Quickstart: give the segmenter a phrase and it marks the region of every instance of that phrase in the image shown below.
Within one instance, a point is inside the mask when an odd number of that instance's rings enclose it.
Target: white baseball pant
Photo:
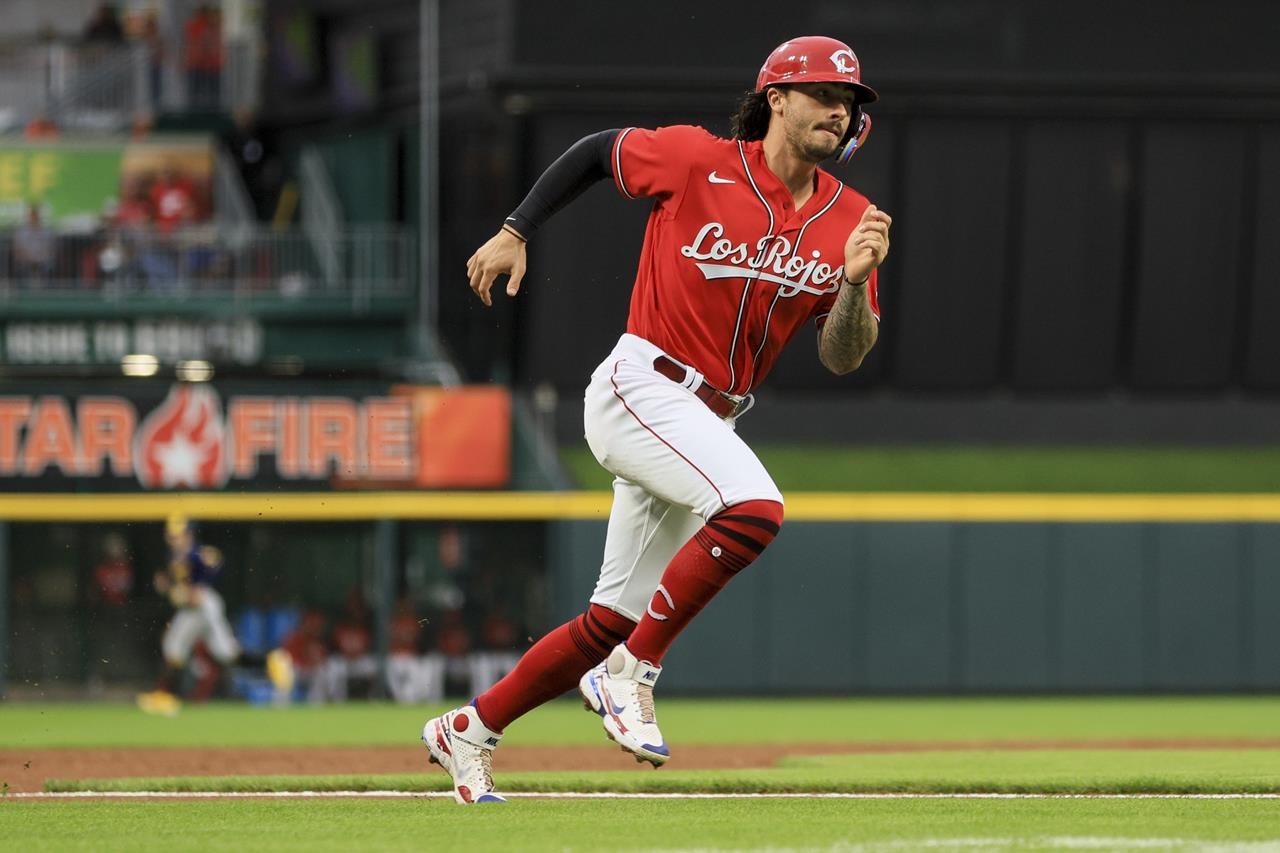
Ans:
[[[240,647],[226,618],[224,602],[219,593],[211,587],[202,585],[195,588],[196,600],[192,606],[178,609],[167,627],[162,640],[162,652],[166,660],[172,664],[182,666],[188,661],[194,644],[203,638],[211,655],[221,663],[230,663],[239,655]]]
[[[710,517],[731,506],[753,499],[783,502],[782,495],[753,451],[735,434],[733,418],[720,419],[692,391],[703,378],[688,366],[685,384],[674,382],[653,369],[654,360],[665,353],[647,340],[625,333],[609,356],[595,369],[585,395],[584,428],[587,442],[598,462],[616,477],[600,577],[590,600],[638,622],[672,557]]]

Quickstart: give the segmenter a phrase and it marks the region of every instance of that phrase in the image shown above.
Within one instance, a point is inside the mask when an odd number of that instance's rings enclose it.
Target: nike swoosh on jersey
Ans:
[[[708,176],[708,182],[715,184],[732,184],[736,183],[736,180],[719,177],[714,169]]]

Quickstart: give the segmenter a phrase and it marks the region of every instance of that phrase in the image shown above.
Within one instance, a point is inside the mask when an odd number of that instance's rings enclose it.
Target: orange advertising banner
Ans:
[[[511,479],[512,400],[507,388],[495,386],[472,386],[451,388],[399,387],[393,388],[393,395],[410,395],[413,405],[414,430],[417,440],[417,466],[415,484],[423,488],[492,488],[505,486]]]
[[[508,389],[485,386],[446,388],[401,385],[372,396],[331,393],[302,394],[224,393],[212,385],[179,383],[121,394],[0,394],[0,490],[186,490],[261,489],[290,484],[292,488],[492,488],[508,486],[511,473],[511,401]]]

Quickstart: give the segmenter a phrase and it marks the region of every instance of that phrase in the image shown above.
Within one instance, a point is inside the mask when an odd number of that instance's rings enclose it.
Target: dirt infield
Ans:
[[[12,792],[40,792],[46,780],[178,776],[363,774],[441,772],[427,763],[426,749],[412,743],[393,747],[212,748],[0,749],[0,785]],[[907,742],[866,744],[734,745],[688,745],[679,747],[669,766],[682,770],[769,767],[787,755],[846,754],[975,750],[1092,749],[1280,749],[1280,739],[1143,739],[1139,740],[1080,740]],[[559,770],[627,770],[653,772],[648,765],[637,765],[633,758],[603,743],[598,746],[539,747],[510,745],[495,752],[496,772]]]

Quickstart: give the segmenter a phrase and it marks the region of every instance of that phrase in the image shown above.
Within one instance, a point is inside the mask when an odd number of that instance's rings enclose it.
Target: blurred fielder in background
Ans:
[[[770,54],[733,120],[734,139],[719,138],[696,126],[610,130],[584,137],[547,169],[518,208],[467,263],[471,288],[487,306],[496,277],[509,275],[506,293],[515,296],[526,268],[525,243],[546,220],[595,182],[610,178],[624,198],[653,197],[625,333],[591,378],[584,405],[585,436],[596,459],[615,476],[615,490],[600,576],[586,612],[537,641],[509,675],[467,705],[428,721],[421,734],[432,759],[452,775],[458,803],[497,801],[491,773],[492,754],[507,724],[577,684],[587,707],[600,715],[606,734],[639,760],[660,766],[670,751],[658,728],[652,691],[662,669],[659,662],[676,636],[734,575],[755,560],[778,534],[783,518],[783,499],[768,472],[733,429],[786,343],[811,320],[817,325],[819,359],[833,374],[858,368],[878,335],[877,270],[888,252],[891,218],[817,165],[827,159],[846,160],[866,138],[871,122],[861,109],[878,95],[861,81],[859,62],[848,44],[820,36],[786,41]]]
[[[195,522],[175,513],[166,521],[165,536],[170,556],[166,568],[154,575],[154,588],[175,607],[175,613],[166,628],[161,642],[164,669],[156,690],[137,696],[138,707],[149,713],[172,715],[179,711],[183,676],[196,642],[203,641],[210,654],[224,669],[234,663],[264,668],[279,694],[286,695],[292,690],[293,676],[290,657],[281,650],[274,650],[262,658],[244,654],[226,617],[224,600],[213,584],[223,568],[222,553],[213,546],[197,544]]]

